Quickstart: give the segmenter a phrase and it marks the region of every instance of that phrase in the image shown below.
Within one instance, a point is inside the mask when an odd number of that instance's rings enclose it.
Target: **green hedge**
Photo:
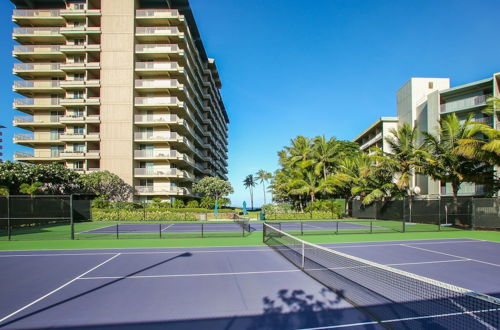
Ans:
[[[144,217],[144,210],[128,210],[106,209],[92,209],[92,221],[97,221],[167,221],[171,220],[176,221],[194,221],[199,219],[198,215],[193,213],[184,213],[170,212],[170,209],[166,210],[167,209],[146,209],[146,217]]]
[[[339,213],[333,213],[333,217],[331,212],[313,212],[311,217],[311,213],[293,212],[295,213],[287,213],[271,214],[267,213],[265,217],[267,221],[268,220],[308,220],[312,219],[315,220],[322,220],[337,219],[341,218]]]
[[[196,208],[160,208],[146,207],[146,212],[160,212],[183,213],[213,213],[214,209]],[[144,212],[143,208],[130,209],[120,208],[95,208],[95,207],[91,209],[94,212],[103,211],[110,212],[120,210],[120,212],[130,211],[133,212]],[[238,211],[236,210],[222,208],[224,209],[218,209],[219,213],[234,213]]]

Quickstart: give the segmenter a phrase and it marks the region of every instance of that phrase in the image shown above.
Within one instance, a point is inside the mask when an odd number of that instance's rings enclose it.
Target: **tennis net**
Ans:
[[[264,224],[263,231],[264,242],[310,276],[331,289],[385,327],[391,329],[500,329],[500,299],[478,293],[459,287],[356,257],[301,240],[268,224]]]
[[[242,229],[243,231],[250,232],[251,230],[249,220],[250,222],[250,220],[246,218],[242,218],[238,216],[233,219],[234,223],[238,224]]]

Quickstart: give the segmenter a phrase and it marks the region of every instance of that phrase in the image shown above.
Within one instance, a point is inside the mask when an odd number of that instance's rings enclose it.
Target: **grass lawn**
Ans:
[[[178,247],[199,247],[222,246],[247,246],[262,245],[262,232],[254,232],[244,237],[234,237],[182,238],[174,238],[128,239],[92,239],[70,240],[40,240],[18,241],[0,241],[0,250],[77,249],[123,248],[155,248]],[[467,238],[500,242],[500,232],[488,231],[477,231],[460,230],[456,231],[426,232],[412,232],[400,233],[396,232],[388,233],[367,234],[317,235],[309,235],[299,236],[300,238],[310,242],[319,244],[324,243],[333,243],[356,242],[411,240],[439,239],[456,238]]]

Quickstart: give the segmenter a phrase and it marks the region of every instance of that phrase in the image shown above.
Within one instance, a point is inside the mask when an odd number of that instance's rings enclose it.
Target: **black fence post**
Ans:
[[[143,219],[145,222],[146,218],[146,204],[144,201],[143,206]]]
[[[116,239],[119,239],[119,226],[117,222],[116,227]]]
[[[372,235],[373,231],[373,221],[370,221],[370,232]]]
[[[471,204],[470,202],[471,209],[470,214],[471,230],[475,230],[475,210],[474,199],[475,198],[471,197]]]
[[[242,227],[242,237],[246,236],[245,235],[245,226],[244,225],[240,227]]]
[[[303,230],[303,222],[302,221],[300,222],[301,228],[301,235],[303,236],[304,235]]]
[[[201,227],[201,237],[204,238],[204,225],[202,222]]]
[[[339,233],[339,221],[336,221],[336,235],[340,234]]]
[[[74,240],[75,238],[74,222],[74,218],[73,201],[73,194],[71,194],[70,197],[70,231],[70,236],[71,240]]]
[[[162,238],[162,227],[161,229],[162,226],[160,222],[159,227],[159,237]]]
[[[403,233],[406,232],[406,228],[405,211],[405,205],[406,197],[403,197],[403,209],[402,216],[403,214],[402,219],[402,231]]]
[[[11,238],[11,226],[10,209],[10,196],[7,196],[7,231],[8,239],[10,242]]]

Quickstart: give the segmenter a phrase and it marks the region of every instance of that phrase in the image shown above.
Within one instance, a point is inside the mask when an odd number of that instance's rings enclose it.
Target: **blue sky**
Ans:
[[[223,85],[222,93],[231,121],[229,133],[229,178],[235,189],[231,198],[234,205],[240,205],[243,200],[249,201],[249,195],[241,183],[245,176],[261,169],[272,171],[277,170],[277,152],[297,135],[313,136],[322,135],[350,140],[379,117],[396,115],[395,97],[397,89],[411,77],[450,77],[453,86],[488,77],[500,70],[500,0],[467,1],[463,0],[326,0],[308,1],[290,0],[258,0],[246,1],[224,0],[190,0],[208,55],[216,59]],[[0,25],[0,124],[10,126],[15,113],[12,109],[12,46],[10,17],[12,6],[9,1],[0,1],[0,21],[9,23]],[[4,134],[4,159],[11,159],[13,151],[21,148],[12,144],[12,135],[16,130],[9,128]],[[262,188],[258,186],[254,203],[259,206],[262,201]]]

